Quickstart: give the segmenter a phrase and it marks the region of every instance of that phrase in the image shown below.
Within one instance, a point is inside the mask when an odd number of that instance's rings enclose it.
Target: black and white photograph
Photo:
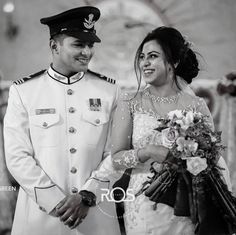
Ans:
[[[0,5],[0,235],[236,235],[236,42],[236,0],[49,0],[1,0]]]

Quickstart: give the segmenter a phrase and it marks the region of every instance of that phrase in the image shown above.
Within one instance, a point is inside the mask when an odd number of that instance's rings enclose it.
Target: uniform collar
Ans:
[[[51,64],[47,72],[50,77],[55,80],[61,83],[66,84],[72,84],[81,80],[83,77],[85,73],[86,72],[79,72],[70,77],[68,77],[59,73],[60,72],[55,71],[52,67],[52,66]]]

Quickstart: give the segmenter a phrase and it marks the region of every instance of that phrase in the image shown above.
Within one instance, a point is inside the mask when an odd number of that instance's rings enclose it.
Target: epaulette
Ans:
[[[42,74],[47,70],[45,69],[40,71],[36,73],[35,73],[23,78],[17,80],[13,82],[14,84],[19,85],[29,80],[38,76]]]
[[[103,75],[90,70],[87,71],[89,72],[99,77],[99,78],[104,80],[110,83],[115,84],[116,82],[116,80],[105,76]]]

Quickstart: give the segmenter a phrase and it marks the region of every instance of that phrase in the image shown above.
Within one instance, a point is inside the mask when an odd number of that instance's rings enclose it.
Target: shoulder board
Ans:
[[[116,82],[116,80],[105,76],[103,75],[90,70],[87,71],[91,73],[91,74],[95,74],[94,75],[99,77],[99,78],[104,80],[110,83],[115,84]]]
[[[36,73],[35,73],[23,78],[17,80],[13,82],[14,84],[19,85],[29,80],[38,76],[42,74],[47,70],[45,69],[40,71]]]

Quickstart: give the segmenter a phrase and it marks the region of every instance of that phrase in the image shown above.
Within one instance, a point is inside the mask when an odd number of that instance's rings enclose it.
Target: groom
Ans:
[[[88,65],[94,53],[94,42],[101,42],[96,34],[95,25],[100,16],[100,10],[94,7],[87,6],[77,8],[49,17],[41,19],[41,23],[47,25],[50,31],[50,47],[52,54],[52,62],[48,69],[15,81],[10,90],[8,104],[4,122],[5,152],[8,169],[20,185],[20,189],[15,214],[12,235],[87,235],[108,234],[113,235],[120,234],[116,218],[105,215],[97,206],[96,193],[98,191],[93,185],[97,187],[99,180],[95,178],[88,180],[92,172],[97,168],[100,163],[110,153],[110,129],[113,111],[116,107],[118,88],[113,80],[89,70]],[[98,186],[105,189],[108,185],[108,181],[104,181]],[[110,202],[110,210],[115,209]]]

